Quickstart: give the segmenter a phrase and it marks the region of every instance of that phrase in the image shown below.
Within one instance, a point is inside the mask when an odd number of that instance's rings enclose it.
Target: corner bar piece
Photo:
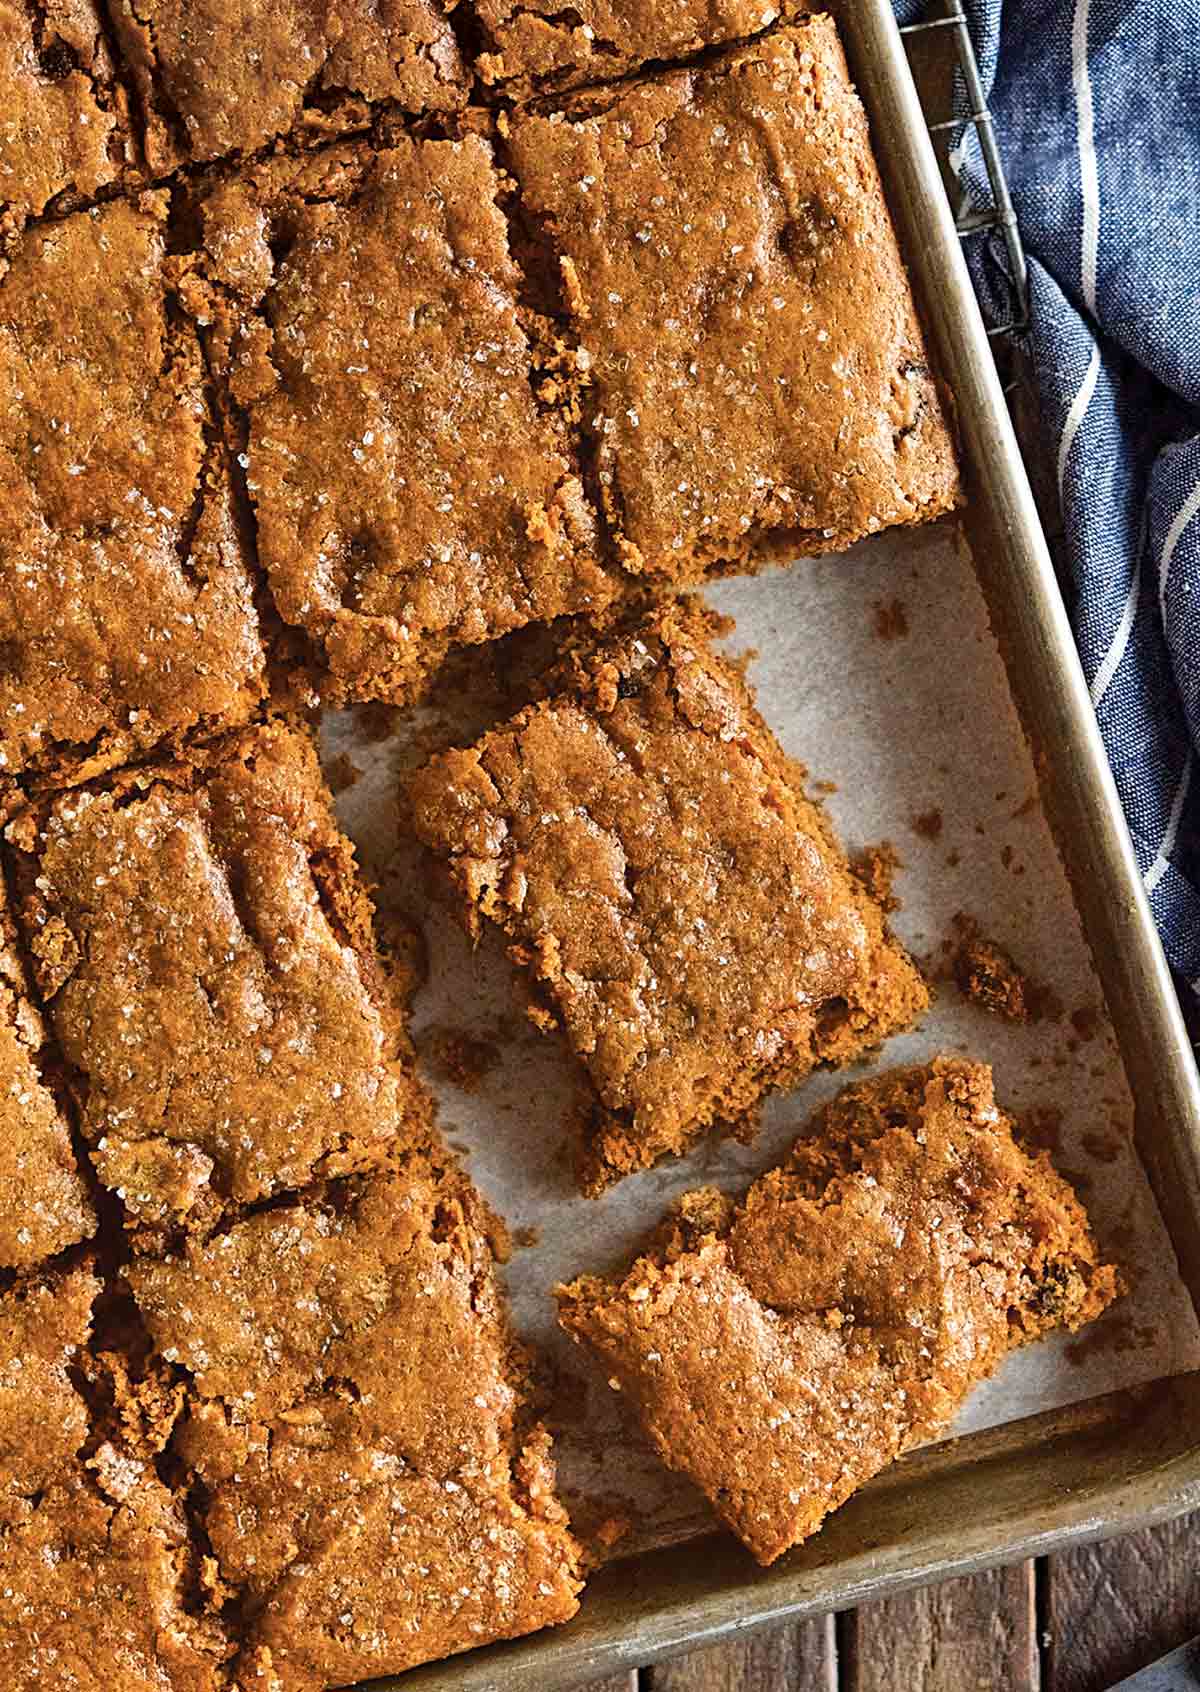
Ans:
[[[251,570],[208,397],[200,345],[179,304],[174,258],[167,251],[168,196],[158,192],[26,229],[0,282],[0,654],[0,813],[13,776],[61,784],[146,755],[160,744],[248,719],[264,695],[264,659]]]
[[[712,1188],[686,1195],[647,1251],[623,1276],[584,1276],[560,1291],[560,1322],[627,1397],[667,1465],[687,1473],[763,1565],[817,1531],[827,1514],[908,1448],[942,1433],[975,1385],[994,1372],[1011,1350],[1057,1328],[1076,1329],[1100,1314],[1120,1290],[1116,1272],[1101,1261],[1080,1202],[1043,1153],[1030,1156],[1014,1140],[1012,1122],[995,1106],[989,1068],[957,1057],[850,1086],[815,1117],[784,1163],[761,1177],[737,1205]]]
[[[174,1450],[203,1498],[203,1523],[223,1588],[234,1595],[241,1624],[239,1687],[298,1692],[357,1682],[565,1620],[574,1613],[580,1584],[579,1552],[556,1497],[549,1441],[529,1407],[528,1362],[509,1335],[486,1237],[487,1219],[467,1182],[434,1157],[412,1156],[388,1173],[342,1181],[237,1222],[229,1230],[164,1261],[135,1261],[128,1277],[157,1352],[187,1392]]]
[[[572,97],[561,114],[514,116],[509,146],[522,203],[557,256],[563,278],[563,315],[591,374],[584,415],[594,442],[601,494],[627,568],[661,579],[683,580],[846,547],[876,529],[932,519],[957,503],[958,481],[953,446],[880,183],[867,126],[832,19],[817,15],[704,63]]]

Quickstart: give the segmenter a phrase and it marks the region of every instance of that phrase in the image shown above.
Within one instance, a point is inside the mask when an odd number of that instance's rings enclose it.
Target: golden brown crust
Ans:
[[[766,1089],[794,1082],[820,1062],[847,1062],[913,1021],[928,1001],[918,972],[886,931],[881,910],[849,872],[824,820],[796,784],[795,773],[754,710],[740,677],[709,649],[700,618],[683,605],[665,608],[582,662],[573,688],[519,714],[470,749],[440,756],[417,775],[409,792],[417,836],[443,857],[475,923],[484,915],[503,926],[536,987],[535,1021],[561,1027],[596,1091],[596,1111],[583,1174],[589,1189],[687,1146],[711,1124],[738,1127]]]
[[[615,1278],[585,1276],[560,1291],[561,1324],[593,1352],[642,1417],[663,1460],[703,1487],[719,1514],[765,1565],[816,1530],[826,1515],[904,1450],[943,1431],[973,1386],[992,1373],[1010,1349],[1062,1325],[1072,1330],[1097,1317],[1120,1291],[1116,1271],[1102,1263],[1080,1202],[1043,1153],[1032,1157],[1016,1145],[1011,1120],[995,1107],[988,1067],[953,1057],[850,1086],[817,1115],[786,1161],[757,1180],[737,1207],[715,1195],[693,1193],[668,1220],[651,1252]]]
[[[413,112],[451,110],[466,103],[467,83],[454,36],[438,0],[240,0],[112,0],[109,9],[119,45],[138,95],[146,161],[152,175],[160,176],[183,164],[259,150],[279,136],[345,132],[369,124],[373,104],[391,102]]]
[[[63,1104],[44,1074],[46,1035],[44,1022],[32,998],[3,884],[0,878],[0,1269],[26,1269],[93,1235],[97,1220],[86,1186],[76,1161]]]
[[[263,657],[252,585],[223,454],[213,437],[199,342],[180,316],[166,245],[167,195],[151,194],[26,230],[0,283],[0,654],[0,781],[24,773],[71,780],[117,765],[196,728],[245,720],[263,693]]]
[[[218,1625],[196,1613],[189,1596],[198,1570],[182,1511],[156,1474],[149,1452],[123,1440],[118,1431],[98,1421],[76,1385],[100,1282],[83,1267],[0,1293],[0,1352],[7,1361],[0,1368],[0,1681],[15,1692],[159,1692],[167,1683],[178,1692],[217,1692],[226,1643]]]
[[[697,67],[574,98],[563,115],[516,117],[510,155],[523,203],[539,222],[564,271],[564,307],[592,377],[586,407],[606,510],[628,569],[674,580],[805,552],[836,550],[883,526],[925,520],[953,507],[959,494],[954,454],[870,146],[867,127],[832,20],[817,16]]]
[[[540,90],[575,88],[583,84],[612,81],[653,61],[679,60],[707,49],[755,35],[801,8],[791,3],[766,5],[762,0],[683,0],[667,6],[652,0],[586,0],[566,10],[554,0],[469,0],[469,9],[483,36],[484,48],[475,61],[475,72],[486,87],[498,87],[508,97],[525,98]]]
[[[0,1462],[0,1529],[26,1519],[38,1494],[69,1471],[89,1432],[91,1420],[70,1373],[91,1332],[91,1311],[100,1287],[96,1277],[84,1268],[16,1284],[0,1294]]]
[[[8,831],[23,899],[21,920],[43,998],[80,1096],[80,1124],[101,1181],[122,1200],[126,1223],[149,1246],[178,1229],[204,1233],[225,1213],[317,1179],[373,1165],[390,1145],[428,1132],[428,1102],[414,1074],[400,1006],[373,946],[370,902],[355,876],[352,850],[337,828],[309,737],[280,723],[235,732],[185,762],[136,769],[60,796],[15,819]]]
[[[533,621],[598,609],[614,595],[616,580],[600,565],[595,522],[584,493],[566,400],[539,398],[539,367],[561,356],[544,339],[548,328],[518,306],[522,280],[509,251],[499,177],[486,141],[471,134],[461,142],[401,140],[379,151],[349,145],[298,161],[273,161],[212,192],[202,205],[203,269],[212,288],[201,309],[215,319],[214,356],[242,422],[247,480],[257,516],[258,555],[281,616],[315,640],[328,668],[325,696],[405,700],[416,694],[451,645],[481,643]]]
[[[192,1557],[181,1510],[147,1465],[116,1456],[108,1492],[76,1478],[51,1485],[25,1522],[0,1537],[0,1673],[15,1692],[160,1692],[166,1683],[176,1692],[219,1692],[225,1683],[221,1666],[227,1645],[213,1621],[192,1616],[184,1604]]]
[[[98,7],[89,0],[0,0],[0,156],[4,160],[0,183],[0,249],[17,232],[26,219],[38,215],[61,194],[89,198],[119,177],[132,160],[132,136],[129,130],[123,92],[115,76]]]
[[[282,1692],[355,1682],[565,1619],[577,1608],[578,1552],[554,1493],[548,1438],[529,1418],[524,1363],[508,1335],[478,1199],[460,1178],[415,1159],[403,1171],[348,1183],[246,1219],[180,1257],[134,1263],[129,1280],[159,1353],[188,1381],[190,1407],[178,1433],[178,1453],[203,1490],[203,1522],[224,1587],[236,1594],[246,1685],[267,1665]]]

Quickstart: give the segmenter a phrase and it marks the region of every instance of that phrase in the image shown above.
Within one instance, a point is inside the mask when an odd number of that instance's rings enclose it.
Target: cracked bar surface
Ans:
[[[203,1500],[202,1518],[223,1587],[234,1596],[240,1621],[239,1685],[299,1692],[364,1680],[569,1618],[581,1584],[576,1547],[557,1499],[548,1436],[528,1413],[528,1363],[507,1332],[480,1203],[459,1174],[418,1157],[390,1174],[336,1183],[291,1205],[245,1218],[209,1241],[161,1261],[137,1260],[127,1275],[159,1356],[187,1384],[188,1404],[174,1447]]]
[[[85,1356],[101,1282],[82,1266],[0,1292],[0,1665],[0,1681],[14,1692],[134,1692],[214,1692],[225,1683],[220,1668],[228,1650],[219,1623],[198,1613],[189,1596],[199,1582],[199,1569],[182,1510],[155,1470],[153,1442],[135,1439],[118,1414],[95,1410],[79,1384],[84,1371],[98,1372]]]
[[[212,439],[199,343],[179,312],[166,245],[167,196],[158,192],[25,230],[0,281],[0,665],[0,787],[16,774],[59,781],[78,778],[142,755],[157,743],[200,727],[247,718],[263,692],[263,656],[250,576],[219,444]]]
[[[680,4],[662,5],[650,0],[583,0],[569,8],[553,0],[519,4],[515,0],[469,0],[469,10],[482,32],[484,46],[474,64],[481,82],[521,99],[541,89],[566,89],[625,76],[651,61],[679,60],[710,48],[757,34],[798,8],[763,4],[763,0],[683,0]]]
[[[344,132],[369,125],[374,104],[391,101],[412,113],[453,110],[465,104],[469,85],[445,11],[436,0],[246,0],[232,7],[227,0],[109,0],[114,29],[140,101],[145,155],[152,175],[163,175],[184,164],[258,150],[279,136]]]
[[[241,1208],[318,1178],[373,1165],[391,1144],[428,1131],[428,1104],[413,1071],[399,991],[374,948],[371,904],[356,875],[352,848],[337,829],[309,736],[277,724],[235,732],[186,762],[129,770],[106,782],[72,790],[19,815],[8,827],[21,922],[43,1001],[79,1094],[81,1129],[99,1178],[120,1200],[136,1245],[150,1250],[181,1232],[205,1232]]]
[[[605,507],[628,568],[670,580],[840,548],[879,528],[933,518],[956,504],[958,485],[953,449],[870,148],[867,125],[832,20],[818,16],[702,65],[571,99],[562,114],[515,116],[508,145],[524,205],[560,258],[565,312],[593,378],[585,402]]]
[[[46,1036],[43,1020],[32,999],[4,886],[0,879],[0,1269],[26,1269],[93,1235],[97,1226],[91,1200],[75,1158],[63,1105],[44,1074]]]
[[[444,861],[474,925],[484,915],[502,925],[533,988],[533,1020],[562,1030],[596,1094],[581,1174],[587,1191],[686,1148],[711,1125],[743,1132],[765,1090],[795,1083],[818,1064],[849,1062],[913,1021],[929,1002],[918,971],[886,931],[882,909],[850,873],[828,826],[754,708],[741,677],[711,651],[699,612],[684,604],[661,611],[582,661],[573,685],[465,749],[439,756],[414,778],[408,798],[414,830]]]
[[[301,161],[271,162],[214,191],[199,208],[218,358],[245,424],[244,462],[257,517],[258,555],[282,618],[310,634],[328,666],[326,697],[404,700],[413,696],[451,644],[486,641],[535,620],[596,609],[613,597],[614,582],[598,562],[594,523],[575,461],[569,417],[572,354],[534,342],[541,329],[519,304],[521,279],[508,248],[500,181],[485,141],[472,136],[458,142],[404,140],[379,152],[344,146]],[[537,370],[542,360],[568,366],[554,377]]]
[[[16,233],[27,218],[40,214],[58,195],[72,193],[87,199],[118,178],[132,162],[132,137],[128,128],[122,92],[115,79],[98,11],[89,0],[0,0],[0,248]]]
[[[1029,1155],[1014,1141],[1012,1120],[996,1107],[987,1065],[945,1058],[849,1087],[816,1116],[785,1162],[756,1181],[739,1205],[710,1188],[684,1196],[650,1248],[623,1276],[585,1276],[559,1291],[561,1325],[594,1355],[644,1423],[661,1457],[704,1489],[718,1514],[764,1565],[816,1531],[826,1515],[906,1449],[944,1430],[972,1388],[995,1370],[1009,1351],[1057,1328],[1076,1329],[1099,1315],[1120,1291],[1115,1269],[1102,1263],[1082,1206],[1044,1153]]]

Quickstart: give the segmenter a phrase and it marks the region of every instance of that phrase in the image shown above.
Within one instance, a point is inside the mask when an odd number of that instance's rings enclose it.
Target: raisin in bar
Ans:
[[[182,165],[259,150],[279,136],[346,132],[368,126],[375,103],[393,103],[410,112],[453,110],[466,102],[467,82],[445,10],[434,0],[253,0],[234,9],[219,0],[110,0],[109,9],[118,42],[138,95],[147,166],[153,175],[162,175]]]
[[[226,1214],[317,1178],[372,1165],[392,1143],[427,1132],[428,1104],[415,1076],[398,994],[374,947],[371,905],[356,876],[351,846],[338,831],[308,735],[278,725],[235,732],[187,762],[129,770],[107,782],[70,790],[19,815],[8,828],[20,918],[43,1001],[80,1097],[81,1129],[100,1180],[121,1199],[127,1227],[153,1245],[179,1231],[206,1231]]]
[[[571,99],[561,113],[515,117],[508,146],[523,205],[555,251],[562,271],[565,314],[593,379],[584,401],[605,509],[629,568],[672,579],[844,547],[873,530],[932,518],[955,505],[958,485],[953,449],[872,155],[867,127],[832,20],[820,15],[706,63]]]
[[[234,1597],[241,1622],[240,1685],[304,1692],[367,1679],[569,1618],[580,1588],[579,1553],[556,1497],[548,1436],[529,1411],[528,1363],[507,1332],[480,1203],[462,1178],[419,1156],[389,1174],[346,1181],[236,1222],[229,1230],[162,1261],[139,1259],[128,1277],[160,1362],[188,1395],[173,1449],[193,1481],[222,1587]]]
[[[507,96],[526,97],[539,90],[571,88],[586,83],[612,81],[652,61],[678,60],[708,48],[755,35],[798,7],[766,4],[764,0],[686,0],[666,7],[651,0],[584,0],[568,10],[551,0],[469,0],[468,10],[481,35],[482,46],[474,65],[482,84],[496,86]]]
[[[0,248],[19,230],[26,219],[39,214],[60,196],[90,197],[119,178],[132,159],[133,143],[122,90],[114,75],[99,8],[89,0],[0,0]]]
[[[484,915],[501,924],[532,984],[534,1021],[561,1028],[589,1078],[595,1096],[582,1177],[588,1190],[687,1147],[710,1126],[742,1127],[766,1089],[793,1084],[819,1063],[845,1063],[911,1023],[928,1002],[920,975],[886,930],[882,909],[850,873],[824,819],[754,708],[741,677],[709,648],[699,610],[682,604],[656,613],[581,661],[572,686],[516,716],[472,747],[439,756],[414,778],[409,798],[414,831],[444,860],[474,922]]]
[[[984,1064],[946,1058],[849,1087],[816,1116],[785,1162],[760,1178],[739,1205],[712,1189],[687,1195],[649,1250],[623,1276],[584,1276],[559,1292],[561,1325],[590,1351],[636,1410],[664,1461],[695,1481],[763,1565],[816,1531],[826,1516],[904,1450],[943,1431],[972,1388],[996,1369],[1010,1350],[1058,1327],[1075,1329],[1099,1315],[1119,1291],[1115,1270],[1101,1263],[1081,1204],[1044,1154],[1029,1155],[1014,1141],[1012,1120],[995,1106],[990,1070]]]
[[[228,1649],[222,1628],[199,1600],[203,1580],[202,1559],[190,1540],[183,1506],[155,1471],[158,1442],[133,1403],[117,1404],[124,1372],[112,1375],[86,1353],[101,1283],[87,1266],[21,1283],[0,1294],[0,1571],[0,1683],[23,1692],[78,1692],[108,1687],[125,1692],[217,1692],[227,1684],[221,1668]]]
[[[143,754],[163,739],[246,719],[262,697],[264,661],[250,571],[223,456],[207,407],[200,345],[179,310],[167,247],[168,196],[156,193],[25,230],[0,281],[0,654],[0,793],[14,775],[73,780]]]
[[[3,886],[0,880],[0,1269],[26,1269],[95,1234],[96,1220],[88,1190],[75,1158],[63,1102],[48,1073],[44,1022],[31,997],[27,973]]]
[[[614,582],[598,561],[594,520],[580,480],[567,401],[538,397],[572,387],[562,372],[549,387],[535,379],[539,358],[557,359],[519,303],[522,281],[509,251],[499,178],[486,142],[471,135],[460,142],[405,140],[376,152],[363,146],[334,148],[300,161],[273,161],[213,190],[198,212],[211,286],[215,352],[243,424],[246,473],[257,516],[258,553],[281,617],[310,636],[327,666],[326,697],[404,700],[417,692],[451,645],[481,643],[532,621],[595,610],[613,596]]]

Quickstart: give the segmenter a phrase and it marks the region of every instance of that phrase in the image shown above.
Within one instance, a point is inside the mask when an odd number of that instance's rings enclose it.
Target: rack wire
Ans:
[[[1015,347],[1029,328],[1029,286],[1025,252],[968,23],[959,0],[942,0],[945,9],[916,23],[900,27],[907,46],[918,40],[932,41],[936,33],[949,42],[953,54],[947,117],[930,117],[927,88],[921,90],[927,125],[936,146],[951,195],[956,230],[963,241],[996,232],[1004,244],[1010,301],[1006,315],[987,329],[994,346],[1003,342]],[[962,135],[969,128],[977,134],[991,203],[981,206],[963,180],[949,152],[950,138]]]

